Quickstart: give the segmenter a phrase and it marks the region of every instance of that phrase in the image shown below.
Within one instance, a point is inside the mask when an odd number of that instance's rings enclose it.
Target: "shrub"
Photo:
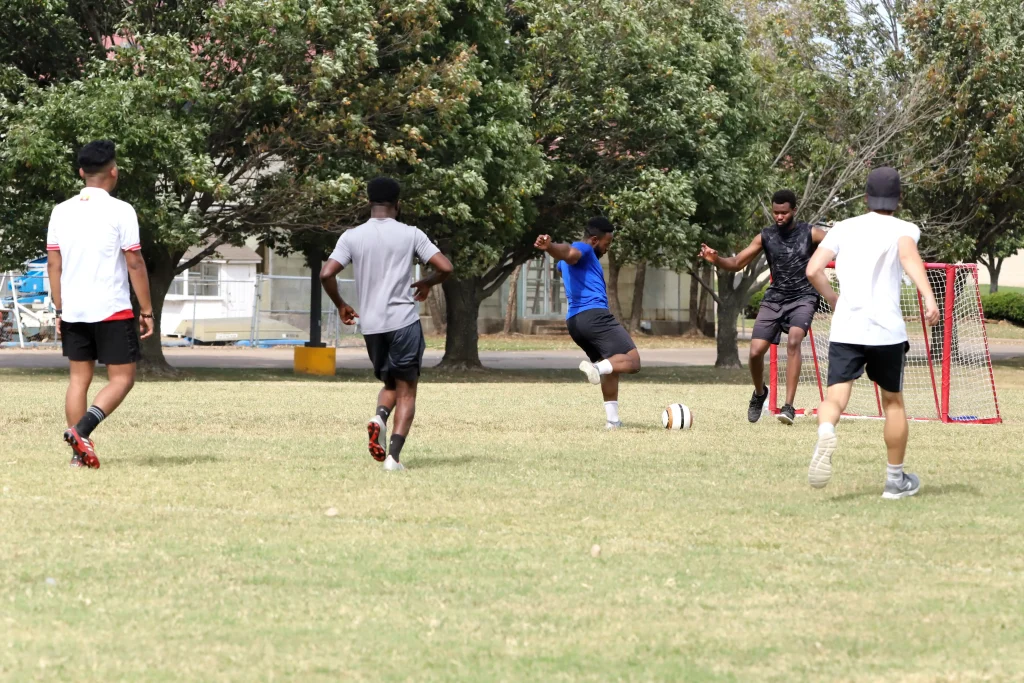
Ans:
[[[982,304],[984,315],[987,319],[1008,321],[1018,325],[1024,325],[1024,294],[1013,292],[999,292],[982,296]]]
[[[744,312],[746,318],[751,319],[756,318],[758,311],[769,285],[767,283],[762,289],[752,295]]]

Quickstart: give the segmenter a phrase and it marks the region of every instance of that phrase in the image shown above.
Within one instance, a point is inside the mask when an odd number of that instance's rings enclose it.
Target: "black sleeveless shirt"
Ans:
[[[806,277],[806,268],[816,247],[813,241],[813,229],[809,223],[792,223],[790,229],[784,231],[774,224],[761,231],[762,246],[772,275],[772,282],[763,300],[775,303],[782,303],[806,297],[817,296],[817,292]]]

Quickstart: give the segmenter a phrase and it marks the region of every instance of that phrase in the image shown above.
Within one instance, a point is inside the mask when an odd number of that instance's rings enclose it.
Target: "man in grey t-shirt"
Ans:
[[[342,322],[351,325],[359,317],[368,353],[373,364],[375,377],[384,383],[378,397],[377,413],[367,424],[371,456],[390,471],[402,470],[400,454],[414,418],[416,391],[425,345],[416,302],[425,300],[432,286],[442,283],[452,273],[452,265],[421,230],[398,222],[400,185],[392,178],[376,178],[368,183],[367,192],[370,205],[370,220],[342,234],[335,249],[321,270],[320,277],[325,290],[338,309]],[[354,265],[359,315],[340,297],[336,276],[350,263]],[[416,282],[412,280],[413,256],[435,268],[433,274]],[[386,436],[387,420],[393,409],[396,416],[393,433],[389,445]]]

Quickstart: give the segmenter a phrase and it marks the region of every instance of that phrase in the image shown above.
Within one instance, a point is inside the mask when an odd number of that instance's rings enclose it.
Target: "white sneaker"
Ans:
[[[606,430],[615,430],[619,429],[623,427],[623,423],[620,421],[612,422],[610,421],[606,423]]]
[[[394,458],[389,455],[386,459],[382,468],[386,471],[404,471],[405,469],[403,465],[398,461],[394,460]]]
[[[582,361],[579,366],[579,370],[583,372],[587,377],[588,381],[592,384],[596,385],[601,383],[600,374],[595,364],[588,361]]]
[[[808,480],[811,487],[816,488],[824,488],[830,481],[832,474],[832,465],[831,460],[837,448],[837,435],[833,433],[829,435],[819,437],[808,471]]]

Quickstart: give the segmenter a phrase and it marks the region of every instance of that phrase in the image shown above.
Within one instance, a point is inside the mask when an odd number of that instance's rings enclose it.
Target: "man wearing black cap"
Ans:
[[[100,464],[91,437],[93,430],[118,407],[133,387],[137,361],[141,359],[139,336],[130,297],[129,281],[140,305],[139,327],[143,339],[153,334],[153,319],[147,271],[141,252],[138,219],[132,206],[111,196],[118,180],[115,146],[110,140],[98,140],[85,145],[78,154],[79,175],[86,183],[81,193],[53,208],[47,232],[48,272],[52,299],[58,314],[63,353],[70,361],[70,380],[65,404],[67,424],[64,439],[72,448],[71,466],[99,468]],[[107,366],[109,383],[95,397],[93,405],[87,408],[87,397],[97,360]]]
[[[837,440],[835,428],[850,399],[853,383],[865,372],[880,390],[885,419],[884,438],[888,453],[888,467],[883,499],[898,499],[914,495],[920,490],[920,478],[903,470],[908,431],[902,391],[904,365],[909,343],[900,305],[901,282],[904,271],[916,285],[924,303],[924,317],[928,325],[936,325],[940,314],[916,245],[921,234],[917,226],[893,217],[902,197],[898,171],[885,167],[873,170],[867,179],[866,200],[870,213],[836,224],[818,248],[807,267],[808,278],[834,310],[829,341],[827,395],[818,410],[818,439],[809,469],[809,484],[820,489],[829,483]],[[824,270],[833,260],[841,294],[837,296]]]
[[[321,270],[320,278],[325,290],[338,309],[342,321],[350,326],[358,316],[375,375],[384,385],[378,396],[377,413],[367,424],[370,455],[389,471],[403,471],[400,455],[415,415],[416,392],[425,346],[417,303],[426,299],[431,287],[444,281],[452,273],[452,264],[421,230],[395,220],[399,214],[400,185],[392,178],[376,178],[367,184],[367,193],[370,205],[370,221],[343,233],[335,249]],[[336,277],[350,263],[354,265],[359,314],[340,297]],[[412,281],[413,256],[435,268],[433,274],[416,282]],[[389,445],[386,434],[388,416],[395,410],[394,430]]]
[[[769,392],[764,380],[764,358],[771,345],[780,343],[782,332],[787,334],[787,357],[786,400],[777,418],[783,423],[791,426],[795,419],[794,403],[802,362],[802,343],[812,323],[819,304],[818,294],[806,278],[806,268],[812,254],[825,235],[824,231],[807,223],[795,221],[797,198],[793,190],[780,190],[772,196],[772,214],[775,222],[761,231],[745,249],[733,257],[721,257],[713,248],[703,245],[699,256],[722,270],[735,272],[744,269],[764,251],[773,280],[761,303],[753,329],[749,357],[749,367],[755,389],[748,405],[748,420],[753,423],[760,419]]]

